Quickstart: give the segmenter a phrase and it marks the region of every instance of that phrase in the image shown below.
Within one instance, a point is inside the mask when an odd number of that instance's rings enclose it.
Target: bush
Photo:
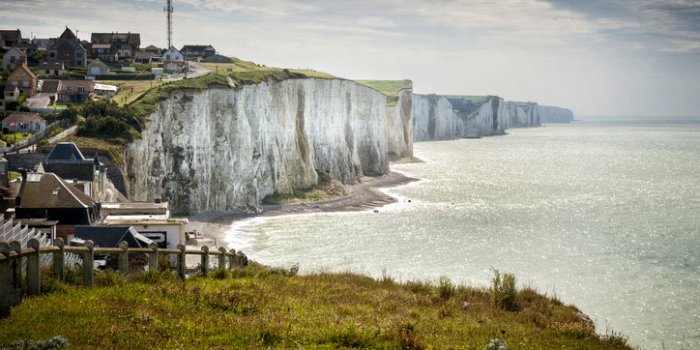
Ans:
[[[445,276],[441,276],[438,281],[437,289],[436,290],[437,296],[440,300],[444,301],[448,300],[455,295],[456,289],[455,284],[454,286],[449,278]]]
[[[515,286],[515,278],[513,274],[506,273],[501,276],[500,272],[496,269],[492,269],[494,276],[492,280],[492,286],[491,291],[493,304],[499,308],[508,311],[517,311],[516,297],[517,293]]]
[[[111,101],[107,102],[103,101],[97,102],[90,102],[83,106],[81,113],[86,119],[78,125],[77,135],[82,136],[106,138],[111,138],[112,141],[125,142],[132,141],[140,132],[143,125],[143,120],[137,116],[131,107],[119,107],[115,102]]]
[[[232,275],[230,271],[224,268],[219,268],[212,271],[211,270],[210,276],[215,279],[227,279],[231,278]]]
[[[73,124],[77,121],[78,113],[76,109],[72,107],[69,108],[61,110],[58,114],[58,119],[64,119],[68,120],[72,124]]]

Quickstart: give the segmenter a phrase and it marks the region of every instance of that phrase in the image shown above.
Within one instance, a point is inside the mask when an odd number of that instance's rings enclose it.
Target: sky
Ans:
[[[315,69],[350,79],[412,79],[415,92],[458,95],[497,95],[513,101],[530,101],[572,109],[577,115],[654,116],[700,116],[700,0],[346,0],[173,0],[173,44],[178,48],[186,44],[211,44],[221,53],[271,66]],[[67,25],[88,41],[92,32],[139,32],[143,48],[150,44],[167,47],[165,0],[33,0],[0,0],[0,29],[21,29],[24,37],[58,37]]]

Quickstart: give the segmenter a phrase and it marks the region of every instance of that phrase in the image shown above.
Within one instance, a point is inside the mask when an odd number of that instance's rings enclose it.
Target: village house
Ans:
[[[18,204],[15,209],[15,215],[17,219],[41,219],[58,221],[56,228],[56,236],[68,241],[73,237],[76,225],[91,225],[99,219],[99,205],[91,198],[75,187],[69,184],[53,173],[23,173],[21,186],[17,200]]]
[[[98,58],[108,62],[115,61],[124,58],[134,58],[140,47],[140,34],[136,33],[116,33],[92,33],[91,40],[91,45],[92,49],[91,54],[91,58]]]
[[[67,27],[60,37],[55,39],[49,39],[48,60],[55,62],[64,62],[69,67],[81,67],[87,65],[87,51],[80,42],[73,32]]]
[[[127,246],[131,248],[147,248],[153,241],[142,235],[132,227],[128,226],[76,226],[74,238],[71,242],[72,245],[81,244],[88,240],[94,241],[95,247],[112,248],[118,248],[122,241],[127,242]]]
[[[66,71],[65,62],[59,62],[43,61],[36,70],[41,77],[49,77],[56,78],[63,77]]]
[[[44,79],[43,82],[41,90],[42,93],[48,95],[51,104],[55,103],[57,100],[57,94],[61,80],[49,79]]]
[[[192,59],[203,58],[212,55],[216,54],[215,48],[210,45],[184,45],[180,51],[187,59]]]
[[[153,57],[160,57],[162,54],[164,50],[153,45],[149,45],[143,50],[146,52],[151,53]]]
[[[6,83],[6,87],[5,91],[7,100],[7,93],[11,91],[16,88],[27,97],[33,96],[34,94],[37,82],[37,78],[35,74],[28,68],[26,64],[22,64],[14,70],[12,72],[8,77]]]
[[[4,105],[9,102],[14,102],[18,100],[19,98],[20,92],[18,88],[13,86],[1,85],[2,90],[3,102],[4,102],[3,107],[4,110]]]
[[[24,112],[16,112],[3,119],[1,123],[2,129],[6,128],[12,131],[19,132],[26,132],[35,133],[44,130],[46,127],[46,121],[36,113]]]
[[[145,64],[149,64],[151,63],[153,58],[153,54],[149,52],[142,50],[135,54],[134,60],[136,63]]]
[[[5,48],[9,48],[19,45],[22,40],[21,31],[18,29],[14,30],[0,30],[0,46]]]
[[[170,218],[165,215],[108,215],[103,220],[103,225],[114,226],[130,226],[143,235],[157,244],[161,248],[172,249],[176,249],[179,244],[186,244],[185,226],[190,222],[186,219],[179,219]]]
[[[228,57],[222,55],[216,54],[208,56],[202,61],[209,63],[231,63],[232,59]]]
[[[167,62],[171,62],[180,63],[185,61],[185,58],[183,54],[174,47],[170,47],[168,50],[163,53],[162,61]]]
[[[54,173],[59,177],[95,200],[98,200],[105,187],[106,175],[104,171],[104,166],[99,160],[97,155],[92,159],[86,159],[76,145],[71,142],[59,142],[54,147],[49,154],[39,166],[38,171],[43,172]]]
[[[110,68],[104,63],[99,59],[94,59],[89,65],[88,63],[87,69],[88,75],[94,76],[97,75],[106,75],[111,74]]]
[[[58,88],[57,97],[57,101],[63,103],[81,103],[86,102],[89,98],[90,94],[94,93],[94,81],[82,80],[62,80]]]
[[[16,47],[11,47],[3,56],[3,60],[2,69],[6,71],[12,71],[18,67],[23,64],[27,64],[27,56],[25,52]]]

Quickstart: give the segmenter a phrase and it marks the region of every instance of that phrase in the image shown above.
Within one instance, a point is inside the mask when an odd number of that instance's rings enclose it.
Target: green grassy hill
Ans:
[[[454,286],[446,278],[437,283],[395,283],[391,279],[377,280],[349,273],[292,276],[287,272],[251,267],[229,274],[216,271],[221,279],[195,278],[182,282],[169,275],[150,275],[126,278],[112,274],[97,276],[103,286],[90,289],[60,285],[51,287],[52,293],[27,299],[13,310],[10,317],[0,321],[0,347],[20,339],[41,340],[60,335],[68,340],[71,349],[403,349],[484,349],[492,339],[499,338],[515,349],[630,349],[621,336],[597,336],[578,314],[576,309],[527,289],[516,293],[510,312],[494,305],[492,293],[486,290]]]

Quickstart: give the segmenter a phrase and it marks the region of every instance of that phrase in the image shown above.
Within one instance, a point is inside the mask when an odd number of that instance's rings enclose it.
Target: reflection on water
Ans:
[[[528,284],[578,306],[595,320],[600,333],[610,329],[629,335],[633,343],[649,349],[661,349],[662,340],[667,349],[700,348],[700,147],[700,123],[666,124],[656,122],[643,124],[630,123],[551,125],[542,128],[514,130],[508,136],[443,142],[417,143],[414,153],[426,163],[396,165],[392,168],[425,180],[388,191],[401,198],[400,202],[374,212],[305,215],[247,222],[235,226],[230,241],[259,262],[285,267],[298,262],[303,272],[349,270],[379,277],[384,271],[399,279],[435,279],[443,275],[464,283],[487,286],[491,267],[515,273],[521,284]]]

